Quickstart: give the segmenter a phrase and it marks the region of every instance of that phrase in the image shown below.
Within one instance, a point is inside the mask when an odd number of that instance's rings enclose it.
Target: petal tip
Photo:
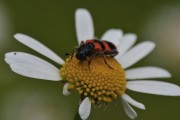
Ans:
[[[10,64],[10,61],[6,58],[4,58],[4,61],[8,64]]]
[[[83,8],[79,8],[77,9],[76,9],[75,13],[76,15],[79,14],[85,13],[89,13],[87,9]]]
[[[6,52],[4,56],[5,58],[3,59],[9,59],[10,58],[11,60],[12,56],[16,55],[16,52],[7,52],[7,54]]]
[[[89,98],[90,97],[86,97],[82,102],[79,107],[79,114],[82,120],[85,120],[89,117],[91,109],[91,102]]]
[[[144,41],[147,43],[150,45],[152,45],[150,46],[154,49],[156,45],[155,42],[151,41]]]
[[[7,59],[7,57],[9,53],[10,52],[4,54],[5,59],[6,57]]]
[[[125,36],[127,36],[131,38],[131,39],[134,38],[132,39],[137,39],[137,35],[134,33],[126,33]]]
[[[146,108],[143,104],[142,106],[142,110],[145,110]]]
[[[180,96],[180,86],[179,88],[179,92],[178,90],[177,96]]]
[[[63,88],[63,95],[67,96],[67,95],[71,94],[68,90],[69,83],[66,83]]]
[[[172,76],[172,74],[171,73],[167,71],[167,78],[171,78]]]
[[[16,39],[17,39],[23,35],[22,33],[16,33],[12,36]]]

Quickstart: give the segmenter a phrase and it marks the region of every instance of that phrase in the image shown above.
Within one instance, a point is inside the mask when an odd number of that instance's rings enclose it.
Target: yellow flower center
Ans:
[[[62,68],[61,67],[60,73],[63,78],[69,82],[68,90],[76,89],[75,90],[80,94],[82,99],[86,98],[84,97],[89,97],[92,103],[96,104],[95,105],[99,104],[108,103],[116,99],[120,96],[125,93],[126,88],[126,84],[125,73],[121,66],[114,58],[110,57],[106,57],[106,59],[107,63],[113,68],[111,68],[106,64],[105,63],[102,57],[98,56],[94,57],[89,65],[87,61],[82,62],[84,63],[79,63],[79,62],[75,57],[71,58],[73,59],[67,58],[65,63]]]

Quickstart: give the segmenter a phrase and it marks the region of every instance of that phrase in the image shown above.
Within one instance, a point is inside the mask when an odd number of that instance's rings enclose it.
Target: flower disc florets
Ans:
[[[86,61],[80,64],[78,60],[74,57],[71,59],[67,58],[65,63],[61,69],[61,75],[63,79],[67,80],[69,84],[68,86],[68,90],[76,89],[82,98],[88,97],[90,98],[92,103],[95,103],[95,105],[101,103],[108,103],[116,99],[121,95],[125,93],[126,87],[125,73],[120,64],[112,57],[106,57],[106,59],[107,63],[113,68],[111,68],[106,64],[101,56],[98,56],[93,58],[90,64]]]

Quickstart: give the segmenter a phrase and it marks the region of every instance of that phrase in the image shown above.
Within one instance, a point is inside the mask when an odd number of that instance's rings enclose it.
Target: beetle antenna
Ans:
[[[69,56],[70,54],[69,53],[65,53],[65,56]]]

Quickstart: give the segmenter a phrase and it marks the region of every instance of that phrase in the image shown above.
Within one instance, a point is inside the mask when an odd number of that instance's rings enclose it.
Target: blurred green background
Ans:
[[[78,107],[79,97],[75,92],[68,96],[62,96],[62,84],[58,82],[45,81],[23,77],[12,72],[7,64],[3,60],[5,53],[9,51],[23,51],[43,57],[32,50],[19,43],[13,38],[13,34],[20,32],[32,36],[46,45],[63,58],[65,58],[64,53],[67,52],[71,52],[73,47],[77,45],[75,32],[74,17],[74,13],[77,8],[87,8],[91,13],[94,20],[96,37],[100,37],[108,28],[121,28],[126,33],[130,32],[138,34],[138,40],[136,44],[144,40],[153,40],[156,44],[156,49],[147,57],[135,65],[138,66],[150,66],[150,65],[162,67],[167,69],[172,73],[173,77],[169,79],[160,79],[158,80],[167,81],[180,85],[180,76],[179,72],[180,68],[180,0],[150,0],[146,1],[140,0],[73,0],[0,0],[0,120],[72,120],[74,117]],[[150,120],[154,119],[159,120],[180,120],[180,97],[169,97],[144,94],[128,91],[128,93],[136,100],[145,104],[147,110],[143,111],[135,108],[138,114],[137,120]],[[129,120],[122,108],[121,102],[118,102],[117,105],[111,104],[107,110],[97,109],[93,108],[89,120],[95,120],[101,119],[104,120]]]

